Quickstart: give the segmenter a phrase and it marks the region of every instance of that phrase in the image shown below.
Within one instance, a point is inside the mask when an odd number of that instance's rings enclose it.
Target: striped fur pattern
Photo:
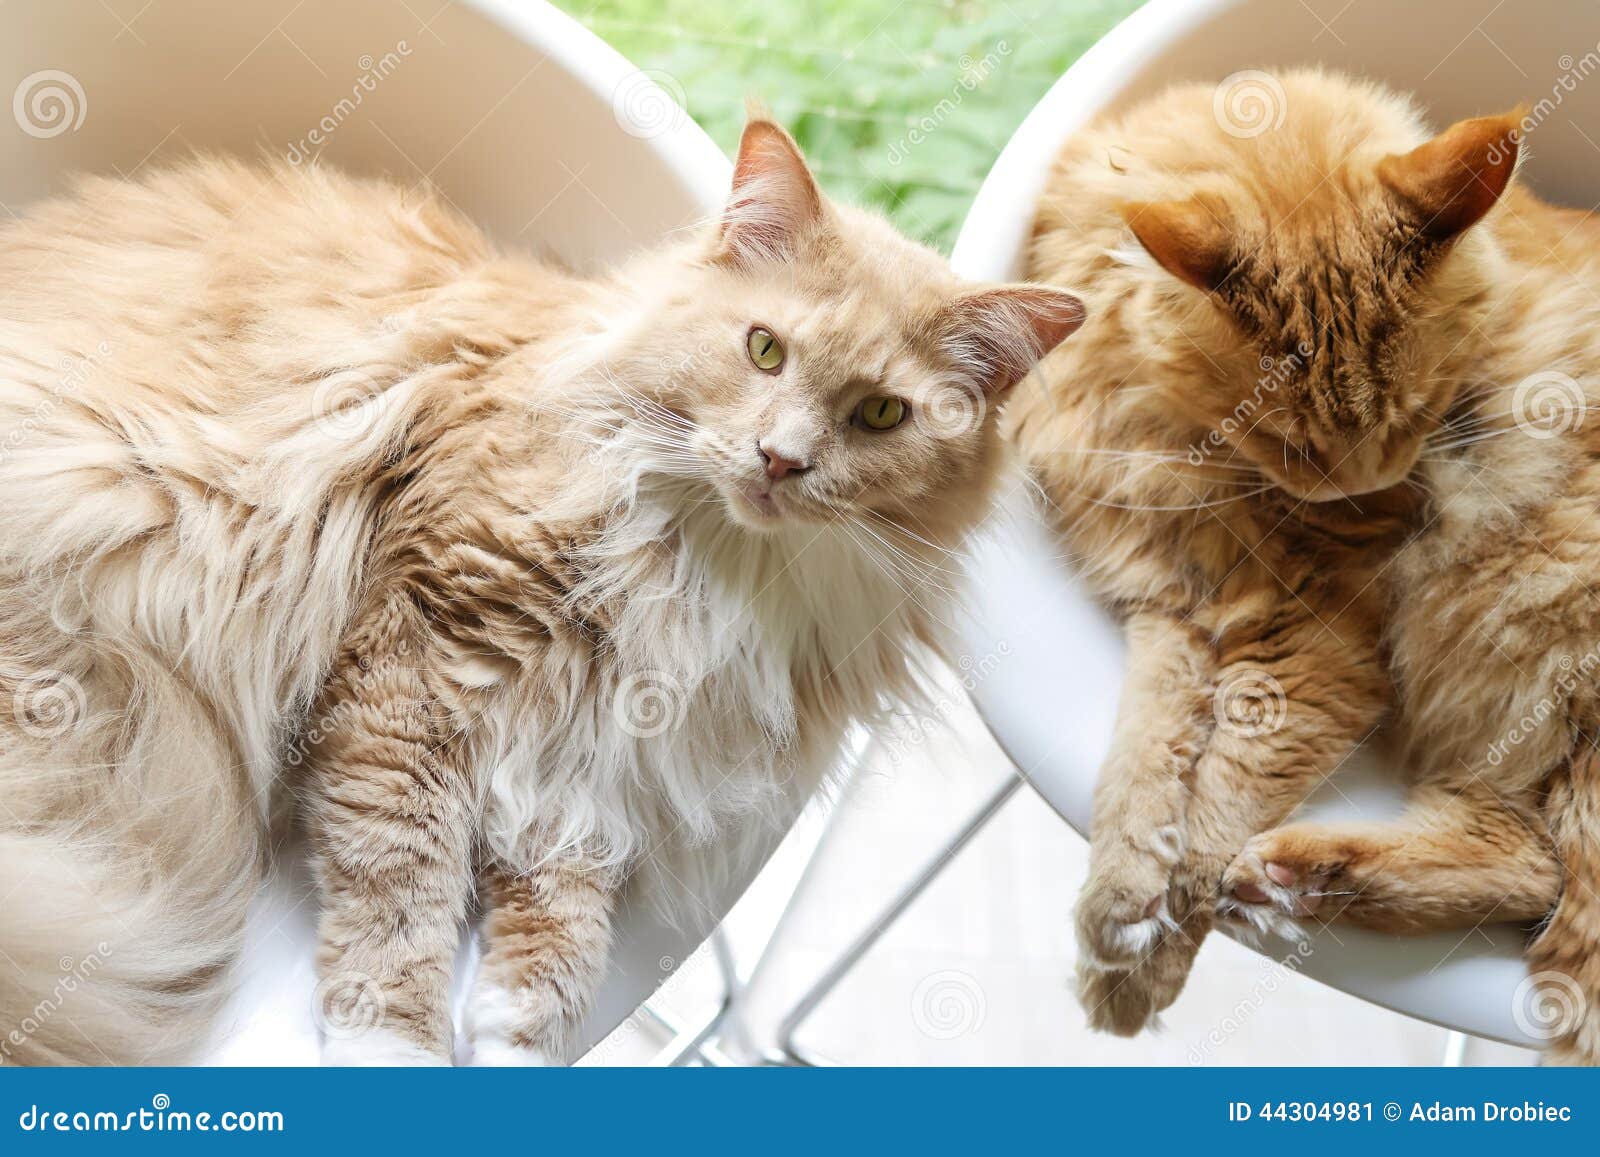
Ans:
[[[1530,927],[1531,1004],[1560,1011],[1543,1035],[1555,1060],[1600,1062],[1600,913],[1593,736],[1600,719],[1600,605],[1592,588],[1600,566],[1600,423],[1584,419],[1600,379],[1600,231],[1590,216],[1545,205],[1515,182],[1521,139],[1517,114],[1468,120],[1433,136],[1408,98],[1318,70],[1280,74],[1282,124],[1256,135],[1231,132],[1209,86],[1181,86],[1078,134],[1061,154],[1040,211],[1030,269],[1038,278],[1085,287],[1093,322],[1045,366],[1048,390],[1019,395],[1006,419],[1060,513],[1060,531],[1090,582],[1127,623],[1130,665],[1118,733],[1097,793],[1091,876],[1078,906],[1082,1000],[1097,1027],[1137,1032],[1178,995],[1200,942],[1218,914],[1287,933],[1301,921],[1341,919],[1400,934],[1510,920]],[[1389,742],[1415,775],[1408,812],[1393,824],[1283,824],[1288,812],[1361,741]]]

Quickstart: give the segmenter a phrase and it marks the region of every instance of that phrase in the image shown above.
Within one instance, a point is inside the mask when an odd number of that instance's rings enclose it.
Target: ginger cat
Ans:
[[[877,218],[826,200],[784,130],[758,119],[744,131],[726,214],[605,276],[583,277],[497,250],[436,198],[330,173],[207,161],[134,182],[96,180],[0,229],[0,641],[0,1023],[20,1025],[57,984],[61,957],[95,961],[63,1011],[3,1040],[8,1062],[152,1062],[190,1055],[223,992],[262,860],[265,800],[289,791],[301,798],[317,857],[323,982],[376,1015],[325,1042],[331,1063],[450,1063],[450,966],[477,890],[484,956],[466,1011],[476,1063],[559,1062],[604,968],[617,888],[695,842],[740,845],[814,788],[853,721],[873,722],[910,683],[908,656],[943,639],[950,556],[985,510],[1003,457],[991,402],[1082,321],[1079,300],[1053,288],[971,286]]]
[[[1600,1058],[1600,783],[1590,739],[1600,728],[1600,421],[1583,421],[1600,376],[1600,229],[1589,215],[1544,204],[1515,180],[1522,135],[1516,113],[1465,121],[1433,136],[1411,100],[1373,85],[1312,70],[1280,74],[1282,125],[1250,138],[1232,135],[1214,114],[1210,86],[1182,86],[1076,135],[1059,158],[1037,219],[1030,269],[1036,278],[1084,288],[1092,323],[1044,367],[1048,390],[1024,390],[1008,407],[1010,430],[1058,509],[1060,530],[1097,593],[1125,622],[1130,658],[1117,732],[1096,796],[1091,875],[1078,907],[1081,998],[1095,1026],[1133,1033],[1175,998],[1217,913],[1273,928],[1294,920],[1344,920],[1400,933],[1501,921],[1540,925],[1528,947],[1532,1007],[1556,1060],[1593,1063]],[[1281,824],[1305,794],[1383,725],[1415,778],[1406,816],[1389,824]]]

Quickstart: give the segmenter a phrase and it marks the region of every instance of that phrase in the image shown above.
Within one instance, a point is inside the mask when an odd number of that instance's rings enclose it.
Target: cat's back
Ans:
[[[479,232],[426,191],[408,192],[387,182],[360,180],[332,170],[253,165],[230,159],[202,158],[134,179],[82,178],[68,194],[47,201],[0,229],[0,323],[33,325],[64,336],[64,328],[96,329],[102,338],[150,331],[166,338],[227,336],[279,309],[344,305],[433,286],[486,257],[487,246]]]

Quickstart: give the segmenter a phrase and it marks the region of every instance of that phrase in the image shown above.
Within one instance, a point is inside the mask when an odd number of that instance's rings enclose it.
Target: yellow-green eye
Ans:
[[[766,372],[775,372],[783,365],[785,353],[782,344],[770,331],[763,327],[755,326],[749,332],[747,339],[747,349],[752,363],[758,368]]]
[[[855,416],[861,426],[874,431],[885,431],[895,428],[903,422],[907,413],[907,407],[901,399],[887,396],[874,396],[863,400],[857,408]]]

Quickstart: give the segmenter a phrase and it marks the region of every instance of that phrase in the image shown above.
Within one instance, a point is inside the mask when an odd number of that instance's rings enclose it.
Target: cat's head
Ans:
[[[1207,369],[1181,404],[1209,435],[1295,497],[1324,500],[1387,488],[1404,480],[1455,400],[1460,383],[1441,373],[1441,366],[1475,323],[1494,277],[1493,261],[1474,227],[1494,208],[1514,175],[1520,143],[1517,114],[1466,120],[1427,140],[1408,104],[1364,86],[1317,74],[1287,74],[1283,79],[1285,124],[1256,138],[1223,140],[1232,157],[1221,171],[1200,174],[1193,196],[1125,205],[1123,217],[1144,248],[1170,274],[1210,298],[1209,321],[1197,327]]]
[[[779,125],[756,118],[743,131],[729,203],[703,246],[660,267],[638,298],[643,304],[611,359],[613,378],[646,395],[630,417],[661,469],[694,479],[737,525],[760,532],[878,515],[918,533],[961,531],[986,503],[998,461],[995,404],[1042,356],[1082,324],[1084,307],[1068,292],[1039,285],[983,286],[958,280],[941,258],[871,215],[823,197],[795,143]]]

